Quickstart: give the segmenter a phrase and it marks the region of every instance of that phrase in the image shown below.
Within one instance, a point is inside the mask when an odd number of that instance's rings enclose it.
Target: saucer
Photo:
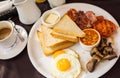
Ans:
[[[17,35],[16,39],[16,43],[14,44],[15,45],[10,48],[4,48],[0,47],[0,59],[4,60],[9,59],[10,59],[16,56],[22,52],[26,46],[27,42],[27,36],[28,36],[26,31],[22,26],[16,25],[16,27],[20,32],[22,36],[23,36],[25,40],[22,42]]]

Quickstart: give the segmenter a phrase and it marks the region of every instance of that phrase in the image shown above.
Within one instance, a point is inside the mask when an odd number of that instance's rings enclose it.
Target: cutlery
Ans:
[[[14,28],[17,32],[17,34],[19,38],[22,42],[25,40],[18,29],[17,30],[15,23],[11,20],[9,20],[7,21],[11,22],[14,27]]]

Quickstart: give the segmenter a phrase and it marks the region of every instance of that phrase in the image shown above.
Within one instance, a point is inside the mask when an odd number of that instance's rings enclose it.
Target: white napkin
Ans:
[[[0,4],[0,13],[5,11],[11,8],[12,6],[12,1],[8,0],[4,0],[6,1],[1,1]]]

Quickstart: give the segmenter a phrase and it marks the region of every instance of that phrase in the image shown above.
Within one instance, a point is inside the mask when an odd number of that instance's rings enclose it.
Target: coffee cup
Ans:
[[[0,47],[7,48],[13,47],[16,43],[17,39],[17,35],[13,25],[11,22],[7,21],[0,21]]]

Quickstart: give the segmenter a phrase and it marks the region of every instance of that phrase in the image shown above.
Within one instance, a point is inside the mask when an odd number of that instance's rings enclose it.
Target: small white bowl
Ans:
[[[53,25],[55,25],[60,19],[60,14],[55,10],[49,10],[45,12],[44,12],[42,16],[41,15],[41,20],[42,24],[48,27],[53,27]],[[45,20],[49,15],[50,14],[52,13],[55,14],[58,16],[57,22],[56,20],[55,22],[50,24],[45,22]],[[52,19],[51,18],[51,20],[52,20]]]
[[[98,31],[94,29],[90,28],[91,29],[84,29],[83,31],[87,30],[91,30],[96,32],[98,36],[98,39],[96,43],[91,45],[88,45],[82,42],[80,38],[79,40],[80,44],[83,49],[87,51],[89,51],[94,47],[98,45],[100,43],[101,37]],[[94,37],[94,35],[91,35],[91,37]],[[87,35],[86,34],[86,36],[87,36]]]

